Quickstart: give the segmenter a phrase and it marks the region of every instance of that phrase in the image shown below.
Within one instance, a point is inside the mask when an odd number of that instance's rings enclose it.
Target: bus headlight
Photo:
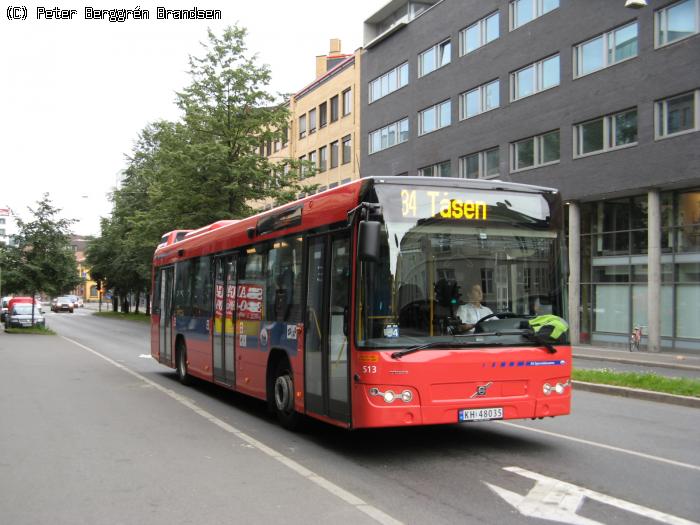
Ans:
[[[391,404],[398,399],[399,399],[405,403],[410,403],[413,399],[413,393],[410,389],[406,389],[398,394],[390,389],[383,391],[376,387],[369,388],[369,395],[375,397],[381,397],[387,404]]]
[[[543,393],[546,395],[550,395],[552,391],[552,387],[549,383],[545,383],[543,386]]]
[[[563,394],[565,389],[564,385],[560,383],[557,383],[555,386],[555,392],[558,394]]]

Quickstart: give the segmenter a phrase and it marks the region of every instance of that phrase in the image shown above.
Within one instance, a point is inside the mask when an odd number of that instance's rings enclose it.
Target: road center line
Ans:
[[[188,398],[151,380],[122,364],[117,362],[101,353],[65,336],[61,336],[61,338],[93,354],[114,366],[128,373],[165,394],[225,431],[234,435],[308,480],[352,506],[357,510],[365,514],[383,525],[402,525],[402,523],[358,497],[310,470],[294,460],[280,453],[201,408]]]
[[[677,461],[661,457],[609,445],[574,437],[539,429],[536,429],[522,425],[503,421],[498,421],[499,424],[546,435],[592,446],[604,449],[622,453],[675,466],[681,467],[693,470],[700,471],[700,466]]]

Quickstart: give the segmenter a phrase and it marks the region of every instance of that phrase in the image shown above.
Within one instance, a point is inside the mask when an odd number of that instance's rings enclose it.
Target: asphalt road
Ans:
[[[174,372],[149,359],[148,326],[126,321],[97,318],[84,309],[72,314],[47,314],[48,323],[60,337],[0,334],[0,524],[220,523],[490,523],[494,524],[541,523],[544,516],[564,523],[690,523],[700,521],[700,434],[700,410],[576,391],[572,416],[549,420],[347,432],[312,421],[301,433],[291,433],[279,427],[260,402],[200,382],[188,388],[177,383]]]

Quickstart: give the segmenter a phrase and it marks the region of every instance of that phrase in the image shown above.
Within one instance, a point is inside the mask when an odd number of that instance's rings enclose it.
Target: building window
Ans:
[[[346,116],[350,114],[352,110],[352,92],[351,88],[350,88],[342,92],[343,104],[343,116]]]
[[[319,156],[319,172],[325,172],[327,168],[327,146],[322,146],[324,147],[319,148],[318,152]]]
[[[350,135],[348,135],[342,138],[342,164],[347,164],[351,162],[352,154],[352,139]]]
[[[451,164],[449,160],[418,169],[418,176],[431,177],[451,177]]]
[[[315,175],[317,170],[318,165],[317,162],[317,153],[316,151],[312,151],[308,153],[308,158],[310,166],[310,173],[307,175],[311,176]]]
[[[464,29],[460,33],[460,57],[475,50],[498,38],[499,36],[499,23],[500,19],[498,10],[495,12],[485,17]]]
[[[404,142],[408,141],[408,119],[406,118],[400,121],[390,124],[369,134],[369,155]]]
[[[659,10],[655,13],[655,47],[661,47],[688,37],[698,33],[700,22],[700,0],[683,0]]]
[[[6,219],[4,218],[0,218],[0,224],[6,224]]]
[[[495,80],[464,93],[460,97],[460,118],[461,120],[475,116],[479,114],[499,107],[500,101],[499,93],[500,85],[499,80]]]
[[[512,159],[511,172],[528,169],[559,162],[560,158],[560,134],[558,129],[557,130],[533,137],[511,144],[511,161]]]
[[[632,23],[596,37],[576,46],[574,50],[574,59],[576,65],[575,76],[580,77],[623,61],[638,56],[638,25],[636,21]]]
[[[419,113],[419,135],[423,135],[437,130],[450,125],[451,123],[451,100],[447,100],[424,110]]]
[[[319,126],[320,128],[324,128],[327,124],[327,104],[328,103],[324,102],[319,106]]]
[[[306,164],[306,157],[307,156],[303,155],[299,157],[300,169],[300,173],[302,178],[306,177],[306,176],[308,172],[308,168]]]
[[[656,125],[655,133],[657,139],[684,133],[696,131],[699,129],[698,124],[700,117],[698,110],[700,99],[700,89],[695,91],[672,97],[656,102],[655,107],[656,119],[655,117]]]
[[[6,230],[4,229],[0,229],[0,236],[5,236],[6,234]]]
[[[332,169],[338,167],[338,161],[339,145],[338,141],[335,141],[330,144],[330,168]]]
[[[558,86],[560,82],[560,62],[559,55],[557,54],[527,66],[511,74],[511,100],[514,101],[532,95],[550,88]]]
[[[306,134],[306,115],[302,115],[298,120],[299,124],[299,139],[301,139],[305,138]]]
[[[575,155],[579,157],[595,153],[599,153],[637,144],[637,109],[632,109],[626,111],[581,123],[574,127],[576,146]]]
[[[377,78],[369,83],[369,104],[407,85],[408,83],[408,63],[404,63]]]
[[[418,60],[418,76],[421,77],[426,75],[433,71],[450,63],[451,59],[451,43],[449,39],[440,43],[421,53]]]
[[[510,4],[510,28],[513,30],[559,7],[559,0],[513,0]]]
[[[309,135],[315,133],[316,131],[316,119],[317,111],[314,107],[314,109],[310,110],[308,114],[308,131]]]
[[[330,100],[330,121],[333,122],[337,121],[339,117],[339,96],[335,94]]]
[[[493,177],[499,175],[499,148],[497,147],[465,156],[460,158],[460,178],[473,179]]]

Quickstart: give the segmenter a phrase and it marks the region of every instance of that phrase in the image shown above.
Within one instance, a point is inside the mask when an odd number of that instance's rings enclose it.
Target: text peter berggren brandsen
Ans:
[[[130,20],[151,20],[151,9],[141,9],[139,5],[134,9],[103,9],[87,6],[82,9],[83,19],[88,20],[103,20],[111,22],[124,22]],[[155,7],[155,20],[219,20],[223,17],[220,9],[202,9],[195,7],[188,9],[170,9],[163,7]],[[75,20],[80,18],[77,9],[63,9],[59,7],[40,7],[36,7],[36,20]]]

